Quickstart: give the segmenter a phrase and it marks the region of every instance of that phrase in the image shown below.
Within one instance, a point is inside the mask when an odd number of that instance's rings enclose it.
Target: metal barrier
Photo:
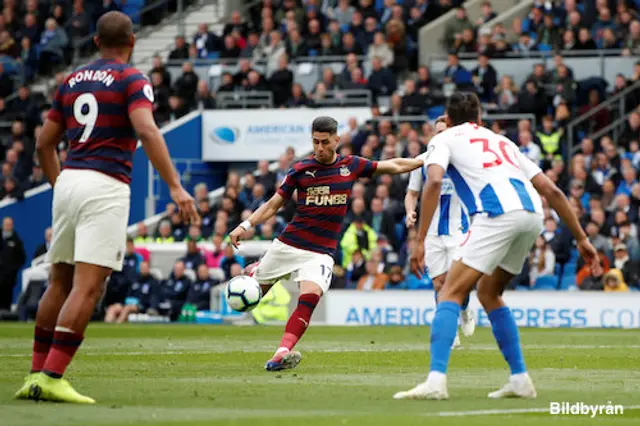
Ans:
[[[316,98],[314,100],[315,105],[320,106],[332,107],[345,106],[370,106],[372,103],[372,98],[370,90],[364,90],[356,89],[352,90],[346,89],[348,90],[328,91],[326,92],[325,97],[320,99]]]
[[[617,94],[603,102],[593,109],[571,121],[567,126],[568,148],[569,153],[573,154],[574,148],[573,146],[576,127],[588,120],[594,115],[604,109],[616,106],[617,104],[620,116],[625,116],[626,112],[626,97],[635,90],[640,91],[640,81],[637,81]],[[618,127],[611,127],[614,131],[614,139],[617,139],[618,134],[617,133]],[[594,137],[600,137],[593,135],[588,136],[591,138]],[[606,128],[608,128],[614,123],[610,123]]]
[[[216,96],[216,101],[221,109],[235,109],[258,108],[273,108],[273,93],[269,91],[254,91],[250,92],[219,92]]]
[[[532,123],[532,128],[536,129],[536,118],[534,114],[490,114],[485,111],[482,115],[482,119],[488,121],[496,121],[494,120],[509,121],[530,120]],[[400,115],[398,116],[382,116],[372,117],[370,121],[384,121],[403,122],[430,121],[430,118],[425,115],[410,115],[404,116]]]

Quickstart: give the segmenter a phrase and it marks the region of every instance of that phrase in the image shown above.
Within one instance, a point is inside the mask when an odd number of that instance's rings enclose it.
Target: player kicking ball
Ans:
[[[516,322],[501,296],[506,286],[521,269],[531,248],[543,229],[541,194],[567,225],[576,239],[579,252],[597,276],[599,266],[597,253],[589,241],[563,192],[507,138],[480,126],[480,102],[475,94],[454,93],[450,98],[446,113],[448,129],[433,138],[430,142],[431,149],[425,161],[428,176],[422,199],[419,229],[416,241],[423,242],[438,204],[445,171],[453,181],[456,191],[472,220],[468,238],[458,252],[439,295],[439,301],[431,330],[430,371],[425,382],[408,391],[395,394],[394,399],[448,399],[448,393],[446,373],[462,304],[476,282],[478,299],[488,314],[494,336],[511,372],[508,383],[499,390],[489,393],[489,398],[535,398],[537,393],[525,365]],[[411,258],[412,271],[420,277],[424,266],[424,246],[417,243]]]
[[[169,187],[171,196],[185,218],[197,223],[199,219],[193,199],[183,188],[172,164],[163,138],[153,119],[153,89],[143,73],[128,65],[135,43],[132,20],[121,12],[110,12],[101,16],[97,23],[97,35],[94,40],[100,51],[100,58],[72,72],[59,87],[37,143],[39,161],[53,189],[53,234],[47,260],[52,264],[48,287],[39,304],[36,320],[31,370],[22,387],[15,393],[15,398],[91,404],[96,401],[79,393],[62,377],[82,342],[87,325],[104,290],[105,281],[113,270],[121,271],[129,215],[130,187],[133,157],[139,137],[150,160]],[[62,171],[55,148],[66,133],[69,143],[69,154]]]
[[[455,192],[451,179],[445,173],[438,205],[434,214],[435,218],[430,225],[424,242],[425,248],[425,265],[434,285],[435,299],[436,306],[438,303],[438,294],[444,284],[447,271],[450,267],[460,245],[463,241],[468,230],[468,219]],[[426,176],[426,168],[422,167],[411,172],[405,198],[406,224],[408,228],[413,227],[417,219],[416,207]],[[475,321],[472,310],[468,309],[469,297],[464,300],[461,309],[461,329],[464,336],[468,337],[474,334],[475,327]],[[435,123],[435,134],[442,133],[447,127],[445,116],[440,116]],[[453,348],[460,346],[459,334],[457,332],[453,344]],[[428,156],[428,151],[416,157],[423,160]]]
[[[266,293],[277,280],[288,278],[299,284],[300,294],[297,306],[288,321],[280,344],[274,355],[265,365],[266,370],[275,371],[297,367],[301,359],[301,353],[292,350],[309,326],[312,314],[322,296],[330,287],[334,262],[333,256],[338,242],[353,184],[360,178],[369,178],[382,174],[400,174],[409,172],[422,166],[423,160],[398,158],[378,162],[355,156],[341,156],[336,153],[340,139],[337,133],[337,121],[330,117],[317,117],[312,124],[313,155],[293,165],[274,196],[231,232],[230,237],[231,243],[237,247],[239,241],[247,230],[272,218],[297,189],[296,211],[292,220],[281,234],[271,245],[261,260],[254,276]]]

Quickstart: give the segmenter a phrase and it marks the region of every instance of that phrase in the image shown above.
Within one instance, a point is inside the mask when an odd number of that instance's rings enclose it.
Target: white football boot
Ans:
[[[461,327],[462,333],[465,337],[469,337],[473,335],[475,330],[476,324],[474,315],[471,309],[466,310],[461,312]]]
[[[408,391],[404,391],[396,393],[393,398],[397,400],[407,399],[416,400],[444,400],[449,398],[448,393],[446,375],[438,372],[430,372],[426,381],[420,384]]]
[[[508,383],[498,390],[488,394],[488,397],[493,399],[512,398],[536,398],[537,394],[536,390],[531,379],[527,373],[521,373],[519,374],[511,375]]]
[[[460,339],[459,334],[460,333],[456,332],[456,336],[455,337],[451,348],[454,349],[455,349],[461,346],[461,342]]]

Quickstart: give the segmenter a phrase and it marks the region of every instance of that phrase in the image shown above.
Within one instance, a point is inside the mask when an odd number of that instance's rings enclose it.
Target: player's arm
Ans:
[[[549,205],[553,208],[568,227],[576,240],[578,249],[581,255],[590,266],[594,274],[599,275],[601,266],[600,267],[599,258],[596,250],[590,242],[571,206],[565,195],[545,174],[541,172],[536,175],[530,180],[538,192],[545,197]]]
[[[423,166],[424,163],[422,159],[414,158],[410,159],[404,158],[395,158],[393,159],[381,161],[377,163],[377,167],[374,173],[374,177],[381,174],[389,174],[393,175],[407,173],[418,168]]]
[[[412,171],[410,175],[404,202],[406,217],[405,223],[408,228],[412,227],[416,223],[417,217],[416,209],[419,197],[421,184],[422,184],[422,171],[417,169]]]
[[[36,150],[39,162],[50,184],[53,187],[60,173],[60,164],[56,149],[64,134],[65,128],[61,123],[48,118],[45,121],[38,139],[36,143]]]
[[[262,224],[275,215],[284,204],[286,200],[281,194],[277,192],[265,203],[263,204],[257,209],[243,222],[234,229],[229,235],[231,244],[238,249],[238,242],[246,231],[257,225]]]
[[[196,224],[200,221],[199,215],[196,209],[194,200],[190,195],[182,186],[177,172],[173,166],[166,144],[162,135],[156,124],[150,108],[137,108],[130,111],[130,119],[132,124],[142,143],[143,148],[152,164],[169,187],[171,197],[176,203],[184,218],[184,219]]]
[[[583,229],[568,200],[564,194],[541,170],[541,169],[518,150],[514,149],[516,153],[520,167],[528,179],[530,179],[533,185],[540,195],[545,197],[550,206],[557,212],[560,217],[566,224],[576,240],[578,249],[581,255],[591,267],[594,273],[599,274],[600,265],[596,249],[590,243]]]

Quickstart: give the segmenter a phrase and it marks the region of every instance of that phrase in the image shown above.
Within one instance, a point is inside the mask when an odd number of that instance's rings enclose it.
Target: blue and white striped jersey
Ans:
[[[427,234],[431,236],[445,236],[454,235],[460,233],[466,233],[468,229],[468,219],[466,214],[455,191],[454,185],[451,179],[445,174],[441,189],[440,201],[435,212]],[[415,191],[421,194],[423,186],[427,179],[426,166],[412,171],[409,178],[408,189]],[[425,160],[428,153],[424,153],[416,157]]]
[[[520,152],[516,145],[507,138],[488,129],[471,123],[466,123],[448,129],[437,135],[430,141],[428,155],[425,161],[425,168],[432,164],[437,164],[444,168],[454,185],[459,198],[470,216],[481,213],[493,217],[512,211],[521,210],[542,213],[542,204],[541,199],[530,180],[542,170]]]

